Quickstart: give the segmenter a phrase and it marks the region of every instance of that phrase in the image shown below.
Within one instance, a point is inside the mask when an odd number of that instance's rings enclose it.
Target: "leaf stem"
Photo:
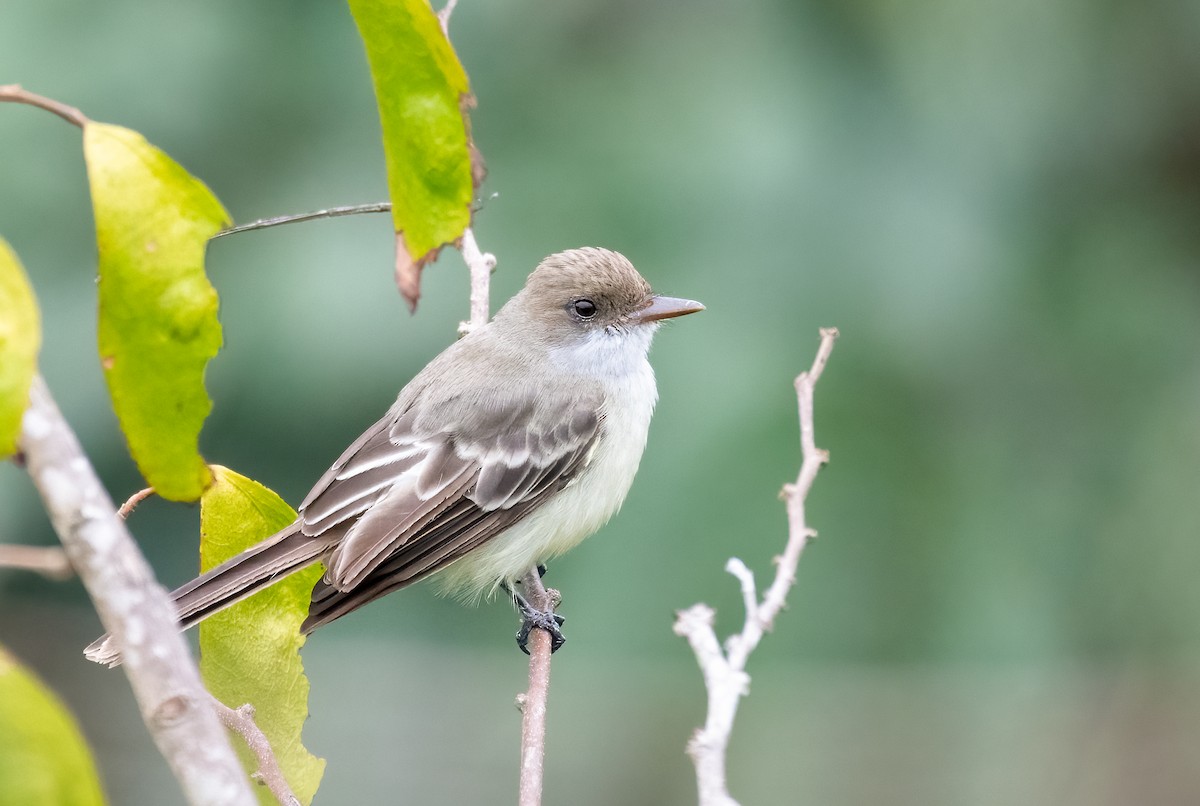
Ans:
[[[78,109],[41,95],[24,90],[19,84],[0,85],[0,102],[9,102],[20,103],[36,107],[50,112],[75,125],[82,129],[89,122],[87,117]]]

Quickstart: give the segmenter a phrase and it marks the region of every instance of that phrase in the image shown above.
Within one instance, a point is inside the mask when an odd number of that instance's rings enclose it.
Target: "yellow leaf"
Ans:
[[[472,147],[466,110],[473,105],[467,76],[427,0],[349,0],[350,8],[364,42],[380,115],[396,239],[396,278],[406,299],[414,308],[419,297],[420,272],[442,246],[457,241],[470,222],[474,186],[482,179],[482,160]]]
[[[36,371],[41,337],[39,313],[33,291],[18,258],[5,241],[0,238],[0,459],[15,454],[23,415],[29,403],[29,390]]]
[[[210,481],[210,473],[198,450],[198,434],[212,406],[203,384],[205,367],[223,343],[217,315],[218,297],[203,271],[206,241],[229,221],[226,213],[208,188],[133,130],[89,121],[84,128],[84,148],[96,223],[99,258],[99,352],[114,408],[139,470],[160,496],[172,500],[196,500]]]
[[[91,753],[73,718],[58,698],[4,649],[0,647],[0,803],[27,806],[103,806],[105,801]]]
[[[325,761],[310,754],[301,743],[301,729],[308,715],[308,683],[298,651],[306,641],[299,628],[307,614],[312,587],[324,571],[319,564],[293,574],[200,623],[200,669],[209,692],[234,709],[249,702],[255,709],[255,720],[269,740],[281,768],[294,793],[306,806],[311,802],[324,771]],[[207,571],[293,522],[296,513],[271,490],[222,466],[212,465],[213,481],[201,499],[201,569]],[[257,763],[238,739],[234,739],[248,771],[257,770]],[[265,788],[258,793],[263,806],[278,806]]]

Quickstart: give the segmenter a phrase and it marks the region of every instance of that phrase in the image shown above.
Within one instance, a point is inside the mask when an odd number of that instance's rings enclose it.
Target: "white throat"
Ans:
[[[653,387],[653,374],[648,365],[647,356],[657,325],[642,324],[626,328],[609,328],[589,332],[584,337],[550,349],[550,358],[566,371],[594,377],[602,381],[624,379],[631,375],[648,375]]]

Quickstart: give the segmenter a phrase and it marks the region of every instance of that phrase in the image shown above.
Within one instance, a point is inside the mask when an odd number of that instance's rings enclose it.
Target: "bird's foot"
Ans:
[[[516,635],[516,641],[518,646],[525,654],[529,655],[528,641],[531,631],[536,628],[545,630],[551,636],[551,653],[555,652],[567,641],[560,628],[565,621],[564,617],[550,610],[541,610],[535,607],[521,594],[505,585],[505,589],[509,592],[522,617],[522,624]]]
[[[560,628],[565,621],[564,617],[550,611],[541,611],[533,609],[527,611],[522,611],[522,624],[516,635],[516,641],[520,649],[526,654],[530,654],[527,644],[531,631],[536,628],[542,629],[549,633],[551,640],[551,653],[555,652],[567,641]]]

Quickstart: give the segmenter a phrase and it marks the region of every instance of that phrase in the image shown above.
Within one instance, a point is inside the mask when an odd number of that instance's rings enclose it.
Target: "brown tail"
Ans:
[[[186,630],[204,619],[270,585],[292,572],[316,562],[332,546],[327,536],[306,536],[299,531],[298,524],[292,525],[180,587],[171,594],[177,608],[180,630]],[[95,662],[115,666],[121,663],[120,651],[107,633],[84,650],[85,657]]]

